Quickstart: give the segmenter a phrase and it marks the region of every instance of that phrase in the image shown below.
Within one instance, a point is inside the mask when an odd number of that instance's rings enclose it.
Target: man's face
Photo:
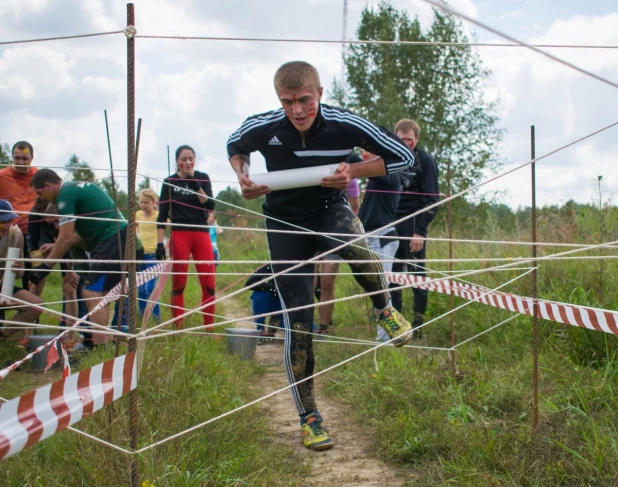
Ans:
[[[13,167],[15,171],[22,173],[27,173],[33,158],[32,154],[28,148],[23,149],[15,148],[13,155]]]
[[[318,88],[307,86],[298,89],[292,90],[279,87],[276,91],[286,115],[296,129],[303,135],[310,129],[317,115],[319,102],[321,101],[323,91],[322,87]]]
[[[414,149],[418,141],[418,139],[415,134],[413,130],[411,130],[406,132],[402,131],[398,131],[397,130],[396,135],[404,141],[409,147],[412,151]]]
[[[46,181],[44,188],[37,191],[40,198],[49,203],[54,203],[55,205],[57,195],[58,193],[59,185],[53,185]]]

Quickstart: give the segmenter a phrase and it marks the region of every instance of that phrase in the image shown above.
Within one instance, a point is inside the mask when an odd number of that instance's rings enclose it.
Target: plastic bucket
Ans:
[[[39,371],[43,371],[47,364],[47,359],[50,347],[46,347],[32,357],[32,370]],[[31,335],[29,338],[28,348],[29,352],[33,352],[36,348],[49,342],[54,339],[57,335]],[[58,342],[56,342],[56,346],[60,351]]]
[[[231,354],[239,354],[243,360],[248,360],[254,358],[257,344],[257,340],[261,333],[259,330],[252,329],[232,328],[226,328],[228,352]]]

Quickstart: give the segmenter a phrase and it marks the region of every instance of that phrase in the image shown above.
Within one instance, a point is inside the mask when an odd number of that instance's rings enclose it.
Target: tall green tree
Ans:
[[[500,165],[495,150],[503,135],[497,125],[496,104],[484,99],[484,86],[489,73],[483,66],[476,51],[471,46],[424,46],[389,44],[357,44],[348,49],[345,61],[347,84],[335,84],[331,97],[339,104],[391,130],[399,119],[408,118],[416,120],[422,128],[420,144],[435,156],[439,166],[443,188],[446,177],[445,161],[451,160],[453,192],[474,186],[488,170],[495,170]],[[367,7],[363,12],[357,34],[359,40],[404,41],[418,41],[462,43],[468,42],[460,21],[436,10],[430,28],[423,29],[417,17],[412,19],[405,11],[399,11],[387,1],[383,1],[376,7]]]
[[[148,189],[151,188],[150,183],[150,178],[146,176],[139,184],[137,189],[137,193],[138,192],[144,189]]]
[[[253,200],[245,200],[237,190],[229,186],[227,188],[219,192],[215,198],[219,201],[216,203],[217,219],[219,225],[224,226],[249,227],[257,227],[263,225],[263,220],[253,213],[249,213],[236,207],[247,209],[253,212],[262,213],[262,204],[264,201],[264,197],[257,198]],[[230,203],[230,206],[224,203]]]
[[[121,189],[116,179],[112,180],[111,173],[109,177],[101,179],[100,185],[116,203],[118,208],[123,214],[127,218],[128,202],[128,196],[126,192]]]
[[[90,167],[88,162],[80,160],[74,153],[64,167],[67,172],[66,181],[84,181],[93,183],[105,190],[110,197],[117,203],[118,207],[123,214],[127,217],[128,197],[126,192],[120,188],[117,181],[112,181],[111,172],[109,177],[97,180],[94,172]]]
[[[65,169],[67,172],[67,176],[64,178],[68,181],[80,181],[95,182],[96,177],[94,173],[87,162],[79,159],[74,153],[65,165]]]

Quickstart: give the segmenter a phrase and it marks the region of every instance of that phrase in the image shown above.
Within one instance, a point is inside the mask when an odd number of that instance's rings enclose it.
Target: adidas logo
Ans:
[[[268,143],[268,145],[283,145],[281,141],[276,137],[278,136],[274,136]]]

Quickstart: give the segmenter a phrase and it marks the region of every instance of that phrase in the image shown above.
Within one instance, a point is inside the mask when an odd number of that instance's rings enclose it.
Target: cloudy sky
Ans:
[[[217,191],[236,181],[225,156],[226,137],[249,115],[277,107],[271,81],[277,66],[291,59],[305,59],[318,67],[328,93],[332,81],[341,72],[341,49],[339,45],[288,44],[137,39],[137,116],[144,119],[138,173],[156,178],[167,176],[166,145],[173,149],[184,142],[196,147],[199,168],[209,173]],[[0,143],[29,139],[35,146],[35,164],[50,167],[63,166],[73,153],[103,171],[109,167],[103,112],[108,109],[115,168],[126,168],[126,139],[125,36],[111,36],[0,47]],[[538,156],[618,120],[618,90],[520,48],[480,48],[480,56],[493,74],[488,83],[486,97],[501,99],[500,123],[507,131],[500,154],[509,164],[528,161],[530,124],[536,125]],[[341,39],[342,0],[136,0],[136,26],[139,34],[334,39]],[[450,0],[451,6],[482,22],[531,43],[594,44],[618,45],[618,6],[614,0],[577,1],[568,0]],[[0,5],[0,41],[118,30],[126,26],[125,2],[117,0],[1,0]],[[538,201],[542,204],[559,204],[571,198],[583,202],[593,202],[595,178],[604,175],[606,196],[618,195],[618,127],[539,163]],[[618,82],[618,50],[553,49],[552,54]],[[529,202],[529,173],[522,171],[491,184],[487,189],[503,191],[502,201],[516,208]],[[349,0],[348,37],[354,38],[362,9],[378,2],[373,0]],[[430,8],[420,0],[393,0],[394,4],[427,23],[431,18]],[[501,42],[497,36],[470,26],[481,42]],[[263,171],[263,161],[255,157],[253,172]]]

